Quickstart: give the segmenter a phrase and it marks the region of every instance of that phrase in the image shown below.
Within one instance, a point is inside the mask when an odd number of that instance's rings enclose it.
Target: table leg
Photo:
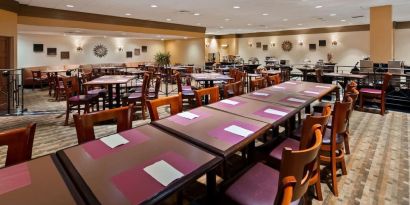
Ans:
[[[305,71],[303,71],[303,81],[307,81],[307,72]]]
[[[212,87],[213,87],[213,81],[205,81],[205,88]],[[205,104],[208,104],[209,99],[207,94],[205,97]]]
[[[116,84],[116,107],[120,107],[120,84]]]
[[[108,103],[109,103],[108,105],[109,109],[112,109],[113,105],[113,88],[112,84],[109,84],[108,87]]]
[[[251,76],[248,76],[248,80],[247,85],[248,83],[247,87],[248,91],[249,94],[251,88],[250,85],[251,80]]]
[[[305,107],[305,113],[308,114],[311,112],[311,106],[309,103],[309,105]]]
[[[214,204],[213,203],[211,203],[215,201],[216,189],[216,174],[215,170],[210,170],[206,175],[206,181],[207,187],[206,185],[207,193],[207,199],[210,204]]]

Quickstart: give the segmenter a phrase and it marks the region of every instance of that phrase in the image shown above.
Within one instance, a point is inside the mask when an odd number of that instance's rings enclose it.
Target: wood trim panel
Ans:
[[[410,21],[405,21],[403,22],[394,22],[394,28],[397,29],[409,29],[410,27]]]
[[[0,9],[6,10],[12,12],[17,13],[19,10],[20,5],[17,1],[13,0],[0,0]]]

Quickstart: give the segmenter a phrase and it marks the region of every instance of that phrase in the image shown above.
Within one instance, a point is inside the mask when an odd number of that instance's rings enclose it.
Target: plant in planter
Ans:
[[[166,66],[170,64],[170,60],[171,56],[169,52],[158,52],[155,56],[154,58],[157,65],[162,66],[162,67]]]

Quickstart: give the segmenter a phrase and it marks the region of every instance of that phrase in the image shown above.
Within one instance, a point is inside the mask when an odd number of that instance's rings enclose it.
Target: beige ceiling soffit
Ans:
[[[20,4],[17,1],[13,0],[0,0],[0,9],[1,9],[9,11],[16,13],[19,11]]]
[[[315,28],[310,29],[292,30],[279,31],[267,32],[247,33],[243,34],[236,34],[235,36],[238,38],[256,37],[275,36],[291,35],[308,34],[330,33],[337,32],[344,32],[365,31],[369,31],[370,27],[367,23],[366,25],[359,25],[349,26],[337,27]],[[222,36],[216,37],[214,38],[227,38],[223,36],[227,36],[232,39],[231,35],[222,35]]]
[[[24,5],[20,5],[19,16],[25,16],[58,19],[62,20],[81,21],[95,23],[112,24],[117,25],[130,26],[161,29],[172,30],[185,31],[192,32],[205,33],[206,28],[202,27],[192,26],[177,24],[166,23],[153,21],[136,19],[104,15],[69,11],[54,9],[39,7]]]
[[[397,29],[409,29],[410,27],[410,21],[405,21],[403,22],[394,22],[394,28]]]

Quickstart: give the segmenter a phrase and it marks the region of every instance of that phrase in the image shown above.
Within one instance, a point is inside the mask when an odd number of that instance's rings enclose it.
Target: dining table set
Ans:
[[[194,183],[202,176],[206,175],[207,205],[213,202],[218,189],[217,174],[225,180],[230,178],[231,168],[227,162],[229,158],[244,149],[248,150],[247,159],[252,159],[256,140],[264,135],[270,129],[274,129],[285,122],[290,121],[303,109],[309,109],[312,103],[337,89],[337,85],[295,81],[287,81],[280,84],[199,107],[174,115],[122,132],[61,150],[55,153],[20,164],[0,169],[0,202],[7,204],[150,204],[156,204],[179,192],[188,185]],[[121,77],[109,78],[98,78],[88,84],[106,83],[110,85],[125,83],[134,77]],[[210,83],[221,78],[215,75],[194,74],[194,78]]]

